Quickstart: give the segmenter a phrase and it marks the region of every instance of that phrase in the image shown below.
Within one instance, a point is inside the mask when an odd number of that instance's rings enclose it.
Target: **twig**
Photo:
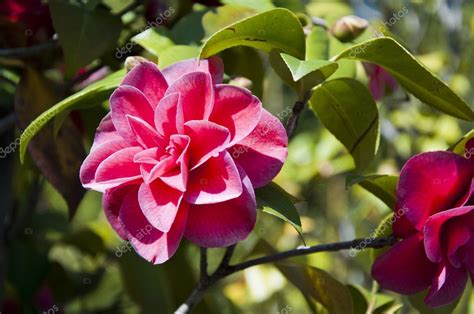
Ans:
[[[188,298],[178,309],[174,314],[183,314],[190,313],[199,302],[206,291],[218,281],[232,274],[254,266],[269,263],[273,263],[293,257],[307,255],[320,252],[326,252],[346,250],[357,248],[364,242],[364,248],[380,248],[393,245],[397,240],[393,237],[388,237],[386,238],[375,238],[369,243],[367,243],[367,239],[358,239],[350,241],[325,244],[295,249],[258,258],[234,265],[229,265],[230,258],[234,250],[234,247],[229,247],[226,252],[220,265],[216,271],[211,275],[208,278],[205,285],[200,282],[198,286],[191,294]]]
[[[40,55],[45,52],[59,48],[59,44],[57,40],[50,40],[50,41],[40,44],[34,46],[26,47],[14,48],[0,49],[0,57],[24,59]]]
[[[293,134],[296,128],[299,118],[299,117],[310,98],[311,96],[311,92],[307,92],[309,93],[306,93],[302,100],[300,100],[296,101],[293,107],[291,116],[289,118],[286,124],[286,130],[288,138],[290,138]]]
[[[200,247],[200,284],[205,284],[209,277],[207,267],[208,269],[207,252],[207,248]]]

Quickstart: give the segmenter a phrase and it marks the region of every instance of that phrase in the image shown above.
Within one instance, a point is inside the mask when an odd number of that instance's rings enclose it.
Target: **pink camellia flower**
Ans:
[[[398,84],[394,77],[381,67],[379,65],[363,62],[364,68],[369,78],[369,89],[372,95],[375,100],[380,100],[386,95],[390,94],[398,88]]]
[[[453,302],[462,294],[469,276],[474,282],[474,158],[466,158],[451,152],[439,151],[419,154],[408,161],[401,172],[397,190],[397,204],[395,210],[403,209],[404,215],[395,221],[393,227],[394,235],[402,239],[386,252],[379,256],[373,265],[372,274],[382,288],[405,294],[414,294],[430,288],[424,302],[433,308]]]
[[[280,170],[287,156],[287,136],[280,121],[263,108],[261,102],[247,90],[234,86],[221,84],[223,76],[223,63],[218,57],[207,60],[187,60],[174,64],[161,72],[155,64],[148,62],[141,63],[133,68],[110,98],[111,112],[103,119],[98,128],[91,151],[81,167],[80,178],[84,186],[104,193],[103,206],[107,217],[113,227],[122,238],[129,241],[140,255],[155,264],[167,261],[175,252],[183,236],[195,244],[205,247],[220,247],[232,245],[246,238],[253,228],[256,220],[256,203],[254,189],[270,182]]]

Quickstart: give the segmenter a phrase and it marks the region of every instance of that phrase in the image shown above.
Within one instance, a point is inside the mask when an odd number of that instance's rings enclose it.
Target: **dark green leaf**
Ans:
[[[474,113],[468,105],[443,82],[432,73],[401,45],[393,39],[388,37],[382,37],[369,40],[349,48],[345,50],[335,57],[336,60],[345,59],[352,59],[361,60],[377,64],[383,67],[393,75],[404,88],[425,103],[441,111],[454,116],[458,118],[470,121],[474,120]]]
[[[205,32],[207,38],[222,29],[236,22],[256,14],[257,12],[256,10],[245,6],[235,5],[226,5],[219,7],[215,10],[207,12],[203,17],[202,22]]]
[[[50,0],[49,3],[53,23],[59,37],[59,41],[64,51],[66,66],[66,75],[71,76],[75,74],[77,70],[94,60],[115,46],[121,31],[121,21],[119,16],[113,16],[105,10],[100,9],[90,10],[84,6],[73,4],[67,1],[61,0]],[[102,33],[106,30],[106,36]]]
[[[92,104],[95,105],[107,99],[115,88],[119,85],[125,74],[125,70],[120,70],[99,81],[94,83],[82,90],[68,97],[42,113],[32,122],[27,127],[22,134],[20,144],[20,160],[23,162],[27,147],[32,138],[52,119],[64,111],[73,109],[82,108],[89,106]]]
[[[81,141],[80,142],[81,135],[71,120],[66,120],[61,131],[55,139],[52,125],[42,130],[30,145],[30,152],[34,161],[42,173],[48,180],[59,192],[66,201],[68,205],[70,217],[72,217],[85,192],[79,180],[79,169],[85,156],[85,151]],[[20,129],[26,127],[30,122],[56,102],[57,98],[53,92],[53,88],[47,79],[31,68],[27,68],[24,73],[17,88],[15,103],[15,110],[19,121]],[[39,131],[40,127],[34,128],[35,134]],[[22,136],[30,134],[25,131]],[[33,121],[30,126],[35,124]],[[39,117],[34,121],[38,121]]]
[[[365,169],[373,159],[377,151],[379,142],[379,117],[376,105],[368,89],[361,83],[355,80],[348,78],[340,78],[325,82],[314,89],[310,102],[311,107],[324,125],[349,151],[354,159],[356,165],[359,170]]]
[[[367,312],[368,306],[368,302],[365,295],[362,293],[359,287],[351,285],[346,286],[350,293],[352,298],[353,308],[353,313],[356,314],[366,314]]]
[[[261,188],[256,189],[256,194],[258,206],[263,209],[264,212],[271,214],[291,224],[297,231],[302,236],[302,230],[300,218],[295,205],[296,199],[276,184],[272,182],[271,183]]]
[[[364,177],[360,176],[350,177],[347,178],[347,188],[355,184],[358,184],[365,189],[371,193],[385,203],[388,207],[392,209],[395,207],[396,197],[396,191],[398,180],[398,176],[384,175],[373,175]]]
[[[320,27],[313,27],[310,33],[306,39],[306,60],[317,59],[327,60],[329,57],[329,37],[327,32],[324,28]]]
[[[208,39],[202,48],[199,58],[207,58],[223,50],[236,46],[249,46],[269,52],[273,49],[279,49],[284,52],[303,59],[305,55],[305,39],[302,27],[297,17],[290,11],[286,9],[279,8],[273,10],[261,13],[232,24],[216,33]]]

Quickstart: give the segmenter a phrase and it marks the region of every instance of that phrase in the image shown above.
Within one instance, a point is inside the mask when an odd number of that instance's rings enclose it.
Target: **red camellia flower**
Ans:
[[[247,90],[234,86],[221,84],[223,76],[223,65],[221,60],[215,57],[208,60],[189,60],[180,62],[160,71],[154,63],[146,62],[137,65],[127,74],[122,83],[110,98],[111,111],[99,125],[90,154],[83,163],[80,176],[84,186],[104,193],[103,206],[112,226],[123,239],[129,240],[139,254],[153,263],[164,263],[174,254],[183,236],[194,243],[204,247],[221,247],[231,245],[246,238],[253,228],[256,220],[256,205],[254,189],[270,182],[280,170],[287,156],[287,136],[281,122],[264,109],[260,101]]]
[[[438,151],[420,154],[410,159],[402,169],[398,185],[396,211],[403,209],[404,215],[395,221],[393,227],[394,235],[403,239],[378,258],[373,265],[372,274],[383,288],[403,294],[413,294],[430,288],[424,302],[433,308],[453,302],[462,294],[469,276],[474,281],[474,159],[461,156],[451,152]]]
[[[394,77],[383,68],[379,65],[363,62],[364,68],[369,78],[369,89],[372,95],[375,100],[380,100],[386,95],[390,94],[398,88],[398,84]]]

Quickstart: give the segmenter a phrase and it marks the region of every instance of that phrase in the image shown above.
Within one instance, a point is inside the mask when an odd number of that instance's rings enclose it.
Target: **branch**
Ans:
[[[202,298],[205,292],[218,281],[232,274],[254,266],[269,263],[273,263],[293,257],[307,255],[320,252],[331,252],[344,250],[361,248],[364,243],[363,248],[381,248],[393,245],[397,242],[396,238],[392,236],[385,238],[369,238],[370,240],[367,244],[367,238],[361,239],[357,239],[350,241],[318,245],[310,247],[304,247],[278,253],[271,255],[258,258],[234,265],[229,265],[230,260],[236,245],[228,247],[226,252],[219,267],[212,275],[208,276],[208,280],[203,284],[201,281],[198,286],[181,306],[176,310],[175,314],[189,314]]]
[[[299,118],[299,117],[310,98],[311,96],[311,92],[307,92],[309,93],[306,93],[302,100],[300,100],[296,101],[293,107],[291,116],[289,118],[286,125],[286,130],[288,138],[290,138],[293,134],[296,128]]]
[[[59,48],[59,44],[57,40],[52,40],[35,46],[15,48],[0,49],[0,57],[9,58],[13,58],[24,59],[40,55],[45,52]]]

